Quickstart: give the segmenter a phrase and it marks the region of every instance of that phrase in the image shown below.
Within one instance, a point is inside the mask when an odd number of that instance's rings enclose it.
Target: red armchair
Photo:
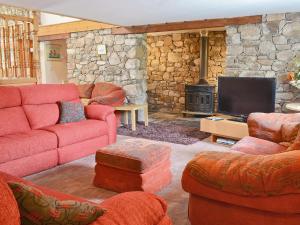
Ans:
[[[234,146],[231,152],[202,152],[186,166],[182,178],[182,185],[185,191],[190,192],[189,207],[189,218],[192,225],[215,225],[219,224],[226,225],[294,225],[299,224],[300,218],[300,151],[297,144],[300,135],[298,134],[300,119],[300,114],[281,114],[275,113],[269,114],[255,113],[250,115],[248,121],[250,137],[245,137]]]

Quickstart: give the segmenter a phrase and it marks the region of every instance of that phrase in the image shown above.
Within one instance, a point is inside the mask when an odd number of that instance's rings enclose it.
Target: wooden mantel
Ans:
[[[253,24],[262,22],[262,18],[261,14],[256,16],[235,17],[233,18],[211,19],[204,20],[190,21],[179,22],[159,24],[154,24],[137,26],[123,27],[116,27],[112,28],[112,34],[128,34],[149,33],[160,32],[173,31],[186,30],[199,29],[203,29],[223,27],[230,25],[234,25]]]

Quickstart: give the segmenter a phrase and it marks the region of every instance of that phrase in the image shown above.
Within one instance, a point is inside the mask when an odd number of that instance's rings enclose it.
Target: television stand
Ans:
[[[233,117],[228,119],[230,121],[245,123],[247,123],[247,117]]]
[[[248,127],[247,123],[242,122],[232,121],[233,117],[225,115],[219,114],[215,115],[217,116],[212,117],[202,118],[200,121],[200,131],[204,132],[211,133],[211,141],[215,143],[218,137],[226,138],[234,140],[239,140],[243,138],[244,137],[249,135],[248,131]],[[219,119],[213,119],[217,117]]]

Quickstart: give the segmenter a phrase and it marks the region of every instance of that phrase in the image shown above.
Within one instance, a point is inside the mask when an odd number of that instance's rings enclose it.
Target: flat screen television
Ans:
[[[264,78],[242,77],[228,77],[222,76],[218,78],[218,112],[223,114],[227,114],[235,116],[243,116],[247,117],[250,113],[255,112],[263,112],[267,113],[274,112],[275,108],[275,102],[276,78]]]

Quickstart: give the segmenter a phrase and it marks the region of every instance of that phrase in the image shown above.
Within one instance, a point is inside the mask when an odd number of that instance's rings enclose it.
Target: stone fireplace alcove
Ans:
[[[113,82],[123,87],[132,103],[143,103],[148,102],[150,110],[173,113],[179,113],[184,110],[185,104],[184,84],[197,84],[200,72],[200,31],[191,31],[167,33],[114,35],[110,29],[83,32],[72,33],[67,40],[67,51],[68,81],[78,83],[87,83],[100,81]],[[290,86],[286,78],[287,72],[292,70],[290,66],[293,59],[300,56],[300,13],[284,13],[278,14],[262,15],[262,22],[256,24],[234,25],[225,27],[221,30],[208,32],[209,39],[208,70],[207,81],[215,86],[218,75],[236,76],[277,77],[276,99],[276,110],[281,111],[283,104],[299,99],[299,90]],[[106,45],[107,54],[101,55],[97,53],[97,45]]]
[[[147,48],[148,52],[147,71],[148,77],[147,81],[148,87],[148,101],[150,110],[163,112],[180,113],[185,109],[185,84],[197,84],[199,80],[200,70],[200,32],[193,32],[179,33],[156,35],[155,34],[147,36]],[[217,77],[219,75],[224,74],[225,68],[226,46],[226,31],[209,31],[208,34],[209,41],[208,48],[208,73],[206,78],[209,84],[216,85]]]

